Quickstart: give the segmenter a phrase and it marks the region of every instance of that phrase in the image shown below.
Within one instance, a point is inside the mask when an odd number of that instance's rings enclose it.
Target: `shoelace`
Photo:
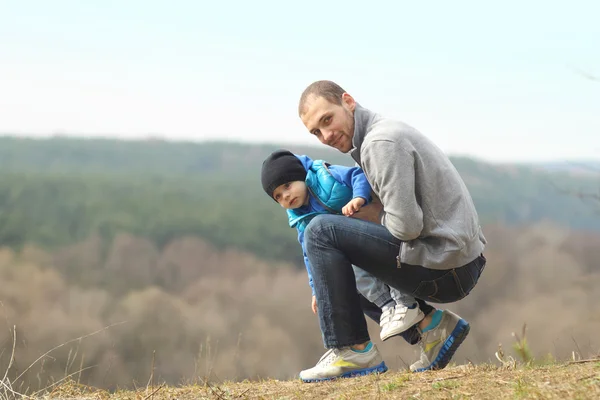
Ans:
[[[321,365],[325,366],[331,364],[331,363],[336,357],[338,353],[338,349],[333,348],[335,349],[330,349],[322,356],[317,364],[317,365]]]
[[[421,330],[419,330],[419,333],[421,333],[421,337],[417,344],[422,348],[422,355],[425,355],[425,349],[427,341],[427,337],[428,337],[430,332],[429,331],[424,333],[421,332]]]

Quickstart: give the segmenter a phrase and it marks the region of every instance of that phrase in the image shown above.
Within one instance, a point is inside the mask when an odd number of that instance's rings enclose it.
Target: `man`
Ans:
[[[472,199],[463,181],[447,156],[425,136],[406,124],[383,117],[361,106],[340,86],[330,81],[317,81],[306,88],[299,102],[299,115],[306,128],[323,143],[351,156],[360,165],[380,202],[374,202],[362,208],[350,218],[336,215],[321,215],[314,218],[306,228],[305,241],[315,288],[319,319],[325,346],[329,350],[313,368],[301,372],[300,377],[309,382],[376,372],[381,359],[377,349],[370,341],[361,303],[365,312],[374,319],[381,313],[357,294],[352,265],[356,265],[400,291],[414,295],[425,318],[402,334],[407,342],[421,345],[421,358],[410,367],[413,372],[444,368],[469,332],[469,323],[448,310],[437,310],[425,302],[448,303],[462,299],[473,289],[486,265],[483,253],[485,242]]]

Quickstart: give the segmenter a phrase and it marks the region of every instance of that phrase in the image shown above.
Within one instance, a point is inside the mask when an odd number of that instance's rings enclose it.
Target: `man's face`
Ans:
[[[311,134],[315,135],[322,143],[335,148],[344,153],[348,152],[353,148],[352,141],[354,130],[354,112],[356,104],[353,98],[349,94],[345,93],[342,97],[342,104],[338,105],[330,102],[323,97],[312,96],[307,99],[301,119]]]

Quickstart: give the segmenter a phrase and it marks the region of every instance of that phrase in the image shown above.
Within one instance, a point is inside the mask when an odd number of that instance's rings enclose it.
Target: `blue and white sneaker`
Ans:
[[[420,360],[412,364],[409,369],[413,372],[422,372],[428,370],[436,370],[445,368],[460,345],[469,333],[470,327],[468,323],[457,315],[447,310],[443,310],[442,316],[438,325],[434,328],[422,334],[419,344],[421,348],[421,355]]]
[[[340,378],[347,378],[375,373],[382,373],[387,371],[387,367],[376,347],[371,341],[363,352],[358,352],[351,349],[349,347],[340,349],[330,349],[323,355],[315,367],[300,372],[300,378],[305,382],[316,382],[330,380]]]

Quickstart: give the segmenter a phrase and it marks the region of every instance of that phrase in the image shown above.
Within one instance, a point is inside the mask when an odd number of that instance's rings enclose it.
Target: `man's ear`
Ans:
[[[345,92],[342,96],[342,105],[347,109],[352,112],[354,111],[356,107],[356,103],[354,99],[349,93]]]

